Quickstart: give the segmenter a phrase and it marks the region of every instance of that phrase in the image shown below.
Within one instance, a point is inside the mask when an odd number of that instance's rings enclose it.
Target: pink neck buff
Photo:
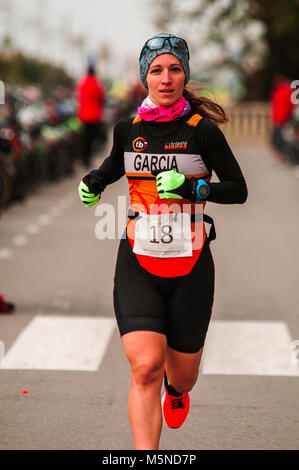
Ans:
[[[182,96],[177,102],[170,106],[157,106],[150,100],[149,95],[138,109],[138,114],[143,120],[148,121],[162,122],[169,121],[176,119],[185,115],[189,113],[191,109],[190,103]]]

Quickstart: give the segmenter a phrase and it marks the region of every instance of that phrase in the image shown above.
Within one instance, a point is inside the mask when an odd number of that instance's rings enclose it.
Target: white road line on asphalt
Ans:
[[[41,231],[41,227],[37,224],[33,224],[29,225],[26,229],[27,233],[30,234],[34,234],[32,235],[39,234]]]
[[[12,250],[8,248],[4,248],[0,249],[0,259],[7,259],[11,257],[12,255],[13,257],[13,250]]]
[[[32,320],[24,329],[18,337],[12,347],[7,351],[0,367],[0,369],[25,369],[93,371],[97,370],[101,362],[114,329],[115,325],[114,319],[100,317],[73,316],[37,315]]]
[[[37,222],[32,224],[28,225],[26,229],[26,233],[30,235],[34,235],[39,234],[42,230],[42,226],[46,226],[51,224],[53,217],[58,216],[65,210],[73,203],[73,194],[71,193],[72,197],[68,196],[62,199],[56,206],[51,208],[48,214],[43,214],[38,217]],[[29,240],[25,235],[16,235],[12,240],[12,244],[15,246],[23,246],[27,244]],[[0,260],[4,260],[9,258],[13,255],[13,251],[9,248],[2,248],[0,251]]]
[[[51,217],[55,217],[59,215],[60,215],[60,214],[62,210],[63,209],[56,207],[54,207],[50,209],[49,212],[49,216]]]
[[[42,226],[46,226],[51,224],[53,217],[58,216],[71,205],[74,203],[73,193],[71,190],[70,195],[66,196],[55,206],[50,209],[48,214],[43,214],[38,217],[37,222],[29,225],[26,229],[26,233],[30,235],[35,235],[40,233],[42,229],[41,225]],[[27,239],[26,235],[16,235],[12,240],[12,244],[15,246],[23,246],[27,244],[29,240]],[[0,260],[8,259],[13,256],[14,253],[12,249],[8,248],[2,248],[0,251]]]
[[[28,242],[28,238],[24,235],[16,235],[12,240],[13,245],[18,246],[23,246],[27,244]]]
[[[284,322],[259,321],[214,321],[210,323],[203,355],[201,369],[201,374],[230,375],[244,375],[299,376],[299,370],[298,365],[291,360],[292,356],[292,341],[287,326]]]
[[[58,206],[60,209],[65,210],[73,203],[73,200],[68,196],[64,198],[58,203]]]
[[[55,315],[36,315],[21,333],[6,354],[0,368],[5,369],[75,370],[93,371],[98,369],[107,348],[116,324],[114,319],[82,316],[78,317]],[[224,375],[299,376],[298,362],[292,361],[293,345],[287,326],[284,322],[258,321],[211,321],[205,345],[201,368],[201,374]]]
[[[39,220],[39,224],[44,225],[48,225],[52,222],[51,217],[47,216],[49,215],[44,214],[40,216],[39,215],[38,222]]]

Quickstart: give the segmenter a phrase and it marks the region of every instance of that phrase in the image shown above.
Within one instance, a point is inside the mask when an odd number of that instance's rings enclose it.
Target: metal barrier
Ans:
[[[268,141],[271,135],[272,127],[270,116],[270,103],[263,103],[255,102],[249,103],[243,102],[245,103],[239,103],[233,106],[224,108],[230,118],[230,122],[222,127],[222,130],[227,138],[231,140],[245,140],[249,141],[253,139],[261,141]]]

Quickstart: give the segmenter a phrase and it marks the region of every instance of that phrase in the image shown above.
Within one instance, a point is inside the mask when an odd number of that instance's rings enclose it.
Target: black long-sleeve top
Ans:
[[[198,124],[195,130],[198,146],[198,154],[200,154],[209,172],[214,171],[220,181],[210,183],[210,193],[206,200],[212,202],[224,204],[244,203],[247,198],[247,186],[243,175],[239,165],[225,137],[220,129],[214,124],[203,118]],[[110,154],[101,165],[97,173],[97,182],[101,193],[106,186],[118,180],[125,174],[124,161],[124,148],[132,122],[132,118],[120,120],[115,126],[113,133],[113,146]],[[160,138],[164,135],[175,133],[176,126],[180,126],[191,117],[192,113],[174,121],[164,122],[143,122],[153,139],[156,136]]]

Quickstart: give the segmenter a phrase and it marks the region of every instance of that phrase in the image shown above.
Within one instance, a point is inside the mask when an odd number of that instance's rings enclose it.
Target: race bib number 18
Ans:
[[[133,251],[137,254],[163,258],[192,256],[192,247],[191,230],[190,215],[186,213],[172,213],[170,214],[142,214],[136,223],[135,234],[135,239]]]

